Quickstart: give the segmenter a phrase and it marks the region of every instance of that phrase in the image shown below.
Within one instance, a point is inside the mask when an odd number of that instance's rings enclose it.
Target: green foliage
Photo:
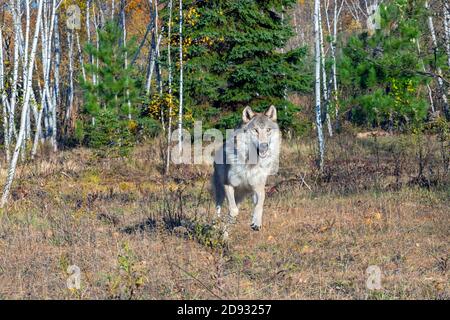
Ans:
[[[121,250],[117,258],[117,271],[107,276],[109,292],[112,298],[119,299],[132,299],[136,293],[145,283],[147,279],[146,279],[145,275],[147,271],[142,263],[137,259],[136,255],[130,247],[128,242],[121,243]]]
[[[305,64],[306,48],[300,48],[285,52],[281,50],[293,34],[286,10],[295,4],[295,0],[279,0],[265,1],[245,0],[223,1],[213,0],[211,1],[191,1],[185,10],[185,85],[186,105],[192,107],[194,117],[199,116],[220,128],[229,128],[239,122],[240,116],[235,112],[248,105],[255,107],[262,106],[267,109],[275,100],[280,111],[288,104],[285,98],[291,92],[306,92],[310,89],[311,77]],[[285,116],[282,122],[283,129],[292,126],[292,121],[295,117]],[[289,113],[296,113],[291,107]]]
[[[139,136],[140,138],[144,139],[148,137],[156,137],[161,131],[161,123],[156,120],[152,118],[148,117],[141,117],[137,119],[138,130]]]
[[[371,35],[366,32],[351,37],[344,48],[339,68],[340,78],[344,91],[350,96],[347,100],[347,106],[352,110],[352,120],[360,124],[365,123],[394,126],[398,128],[413,126],[424,120],[426,116],[428,107],[424,86],[429,80],[422,74],[421,57],[418,52],[417,41],[420,41],[421,29],[426,23],[426,14],[423,0],[396,0],[380,6],[381,28]]]
[[[74,135],[75,139],[78,143],[82,143],[84,141],[86,133],[85,130],[84,122],[80,120],[77,120],[75,126],[75,130]]]
[[[226,242],[224,241],[223,234],[217,228],[212,225],[199,223],[198,222],[193,224],[192,229],[193,236],[199,243],[203,245],[214,249],[218,249],[226,246]]]
[[[88,43],[85,49],[86,53],[93,56],[94,60],[99,59],[99,64],[88,64],[86,68],[87,80],[80,79],[85,93],[85,103],[84,108],[85,124],[78,123],[76,131],[77,138],[81,139],[91,147],[99,149],[111,148],[121,155],[126,154],[133,141],[133,122],[129,118],[136,118],[138,111],[135,106],[139,100],[138,82],[136,72],[131,66],[125,67],[127,57],[132,57],[135,50],[134,41],[127,42],[123,46],[123,35],[121,30],[114,21],[109,21],[99,33],[99,49]],[[97,80],[93,82],[94,74]]]
[[[92,123],[87,126],[85,130],[88,146],[92,148],[97,149],[100,156],[126,156],[132,147],[135,140],[134,137],[135,123],[131,120],[121,120],[117,112],[114,110],[105,109],[98,112],[96,117]]]

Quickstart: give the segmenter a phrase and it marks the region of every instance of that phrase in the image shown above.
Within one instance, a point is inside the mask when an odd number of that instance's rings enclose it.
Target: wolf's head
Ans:
[[[272,104],[266,112],[262,113],[255,113],[248,105],[243,111],[242,117],[243,123],[242,129],[248,133],[249,133],[250,142],[252,143],[260,158],[266,158],[273,148],[272,144],[278,143],[277,139],[279,132],[279,128],[277,122],[277,113],[276,109]]]

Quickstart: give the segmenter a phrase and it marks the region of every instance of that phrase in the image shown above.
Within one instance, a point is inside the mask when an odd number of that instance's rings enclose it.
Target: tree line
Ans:
[[[272,104],[278,106],[280,127],[290,135],[300,135],[309,130],[316,132],[318,143],[318,167],[323,170],[327,138],[339,133],[343,122],[395,131],[422,130],[438,118],[441,127],[448,131],[449,110],[448,97],[450,61],[450,8],[446,2],[418,0],[329,0],[321,1],[269,0],[226,0],[1,0],[0,5],[0,103],[2,110],[2,146],[8,171],[0,205],[6,205],[18,163],[34,158],[45,146],[53,151],[84,144],[106,156],[125,155],[136,142],[160,135],[165,137],[166,145],[163,156],[167,173],[170,166],[170,138],[177,131],[180,149],[183,129],[192,129],[194,120],[203,120],[204,127],[229,128],[239,124],[239,110],[248,105],[259,111]]]

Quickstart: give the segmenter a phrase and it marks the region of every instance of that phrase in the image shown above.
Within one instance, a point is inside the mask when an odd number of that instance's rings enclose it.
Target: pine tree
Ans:
[[[220,113],[222,121],[217,126],[228,127],[235,125],[239,120],[236,109],[249,105],[258,110],[273,104],[279,107],[279,120],[282,126],[292,123],[293,112],[298,110],[287,101],[287,94],[292,91],[306,91],[310,86],[311,76],[304,64],[304,59],[307,52],[306,48],[300,48],[286,52],[282,49],[293,34],[291,24],[281,16],[287,16],[286,11],[294,4],[296,0],[276,0],[266,1],[244,0],[230,0],[226,1],[213,0],[209,1],[192,1],[185,6],[185,78],[186,108],[191,108],[194,117],[202,117],[210,120]],[[227,111],[234,111],[228,116],[222,116]]]
[[[380,6],[381,28],[371,35],[366,32],[350,37],[343,51],[343,56],[340,62],[340,79],[346,92],[350,95],[345,102],[350,109],[353,120],[360,124],[367,123],[378,125],[384,125],[390,129],[413,125],[421,122],[426,117],[428,108],[426,84],[431,80],[428,76],[424,74],[422,61],[428,58],[420,55],[417,44],[421,40],[423,28],[426,24],[426,13],[424,9],[423,0],[396,0]]]
[[[96,148],[114,147],[121,151],[125,151],[131,144],[131,135],[137,126],[136,117],[138,110],[135,106],[139,99],[138,82],[136,73],[132,65],[125,63],[127,55],[132,57],[135,49],[134,40],[124,43],[122,31],[114,21],[109,21],[99,33],[99,47],[88,44],[85,49],[95,60],[99,59],[99,64],[87,64],[86,69],[88,75],[93,75],[91,79],[81,80],[82,86],[85,91],[85,101],[84,112],[90,119],[84,124],[79,123],[78,136],[84,136],[80,132],[80,127],[86,127],[85,138],[89,146]],[[134,119],[129,119],[130,114]]]

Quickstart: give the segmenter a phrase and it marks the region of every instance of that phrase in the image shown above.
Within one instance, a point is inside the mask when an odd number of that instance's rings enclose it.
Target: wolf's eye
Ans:
[[[267,132],[269,135],[272,133],[272,129],[270,128],[269,129],[268,127]]]
[[[254,134],[258,134],[258,130],[255,128],[253,128],[252,131]]]

